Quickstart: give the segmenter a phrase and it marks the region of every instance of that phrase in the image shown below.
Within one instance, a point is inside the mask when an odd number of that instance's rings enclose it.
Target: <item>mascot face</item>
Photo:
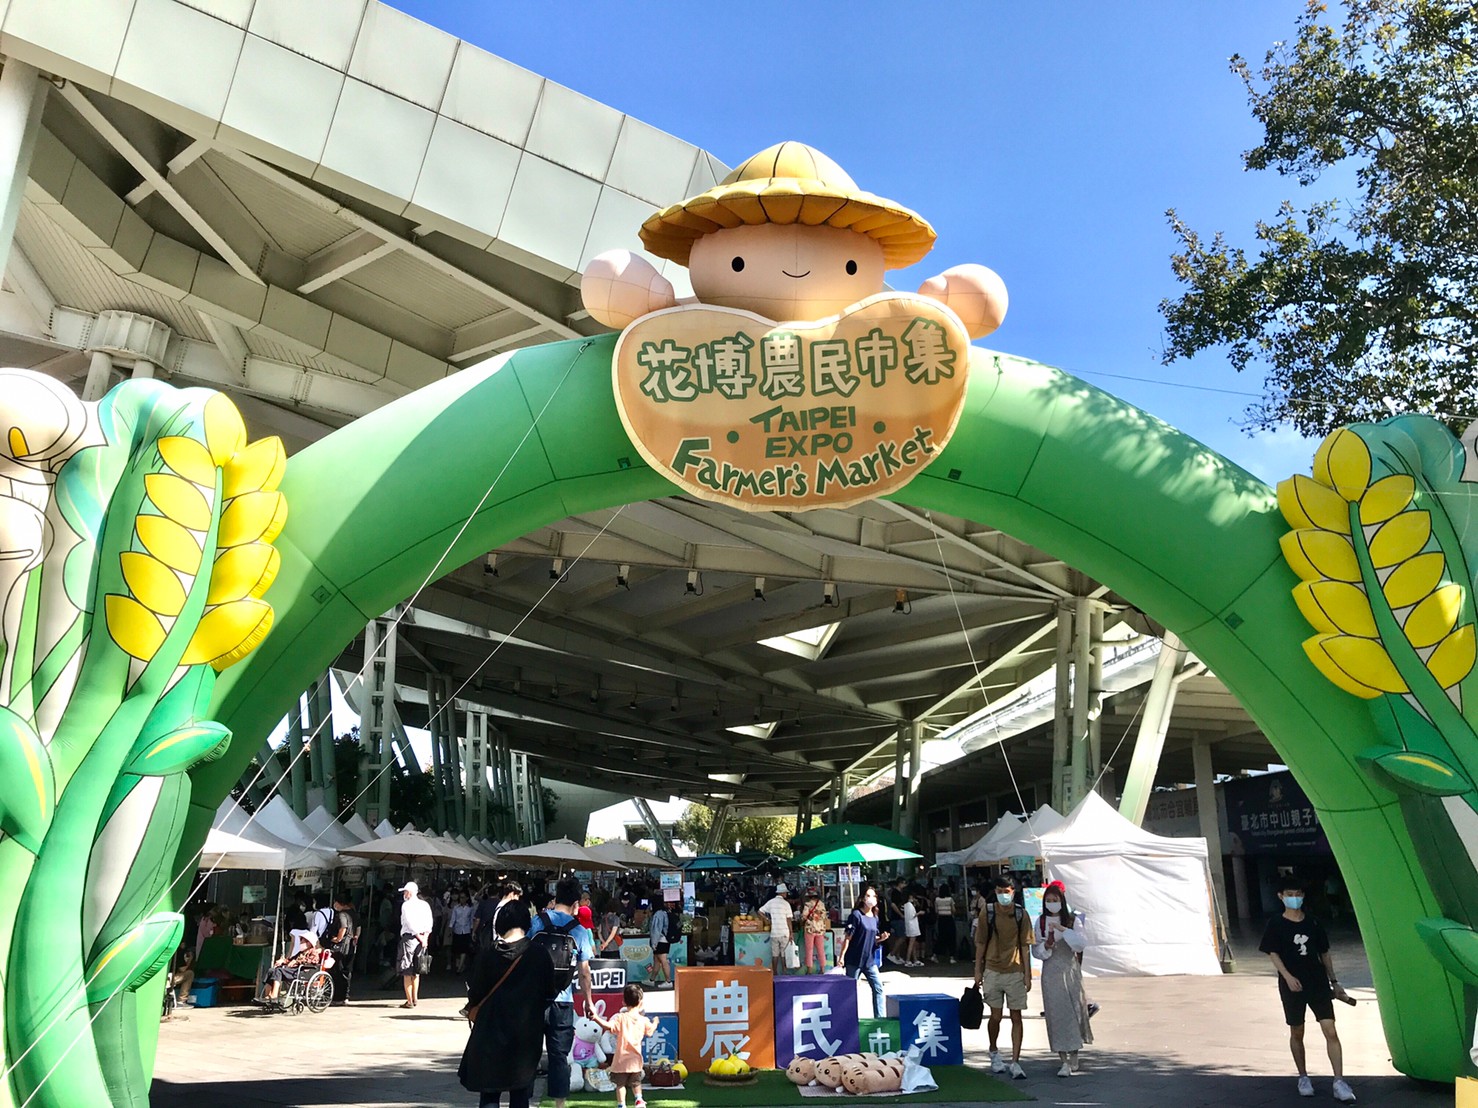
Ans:
[[[792,1060],[786,1070],[786,1076],[793,1083],[797,1085],[810,1085],[816,1078],[816,1062],[812,1059],[802,1056],[798,1056]]]
[[[774,320],[817,319],[836,314],[862,299],[884,290],[883,247],[873,238],[844,228],[766,223],[733,227],[702,236],[693,245],[688,267],[695,295],[702,303],[751,311]]]

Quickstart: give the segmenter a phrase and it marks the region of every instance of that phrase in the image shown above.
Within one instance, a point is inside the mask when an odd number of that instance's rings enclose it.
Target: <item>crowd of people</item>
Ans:
[[[459,1072],[463,1084],[490,1106],[507,1094],[510,1108],[527,1106],[541,1055],[548,1053],[548,1095],[562,1108],[568,1095],[576,990],[590,1001],[592,958],[615,957],[634,927],[652,943],[652,987],[671,987],[670,943],[681,930],[681,906],[664,901],[660,888],[633,878],[609,889],[584,887],[578,878],[529,874],[523,880],[505,875],[481,887],[448,886],[427,894],[414,882],[380,893],[369,930],[348,891],[286,905],[281,925],[291,945],[267,973],[264,1001],[270,1004],[296,975],[318,969],[328,951],[336,1004],[348,1001],[354,969],[388,971],[384,983],[399,981],[405,1009],[418,1006],[420,978],[436,964],[465,978],[470,1032]],[[1061,1078],[1077,1072],[1082,1049],[1093,1042],[1091,1020],[1098,1007],[1087,1000],[1081,964],[1093,931],[1059,880],[1044,886],[1041,912],[1033,923],[1014,878],[1006,874],[960,890],[948,880],[863,885],[844,919],[832,890],[815,884],[795,891],[782,881],[768,886],[759,875],[699,879],[702,903],[768,918],[772,968],[779,974],[790,943],[797,946],[800,974],[825,972],[824,935],[841,926],[835,970],[867,984],[875,1018],[885,1015],[883,970],[968,961],[985,1011],[991,1070],[1022,1079],[1023,1020],[1033,988],[1032,957],[1040,964],[1039,997],[1050,1049],[1057,1057]],[[1278,890],[1284,911],[1269,922],[1261,946],[1275,968],[1301,1096],[1313,1095],[1302,1031],[1309,1011],[1320,1026],[1334,1073],[1334,1099],[1353,1103],[1355,1095],[1345,1080],[1332,1000],[1354,1003],[1337,980],[1323,926],[1305,914],[1301,881],[1289,876]],[[607,1020],[618,1041],[617,1102],[642,1108],[640,1042],[650,1029],[640,985],[628,987],[623,1012]],[[187,1004],[202,944],[219,930],[240,926],[211,905],[201,905],[193,933],[171,973],[172,991]],[[1000,1032],[1009,1023],[1010,1043],[1003,1047]]]

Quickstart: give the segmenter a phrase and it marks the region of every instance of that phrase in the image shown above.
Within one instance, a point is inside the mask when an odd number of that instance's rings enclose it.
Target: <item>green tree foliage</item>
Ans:
[[[789,840],[797,833],[796,820],[792,817],[732,817],[726,821],[723,839],[719,849],[722,853],[731,850],[737,840],[743,850],[755,850],[782,856],[789,855]],[[713,820],[713,811],[709,806],[690,803],[674,825],[674,837],[689,843],[697,850],[705,840]]]
[[[1167,215],[1183,246],[1171,263],[1187,292],[1160,305],[1167,322],[1166,364],[1211,348],[1225,348],[1238,371],[1255,361],[1268,369],[1263,397],[1246,412],[1253,429],[1289,423],[1304,434],[1323,434],[1344,423],[1384,418],[1394,410],[1424,411],[1457,428],[1478,415],[1478,382],[1470,368],[1478,338],[1478,6],[1456,0],[1348,0],[1337,19],[1320,3],[1309,3],[1292,42],[1275,44],[1257,72],[1240,56],[1230,62],[1247,87],[1252,112],[1264,130],[1262,141],[1243,156],[1249,170],[1273,170],[1311,187],[1332,167],[1353,171],[1359,195],[1296,206],[1286,201],[1272,220],[1257,223],[1255,258],[1217,234],[1207,243],[1172,209]]]

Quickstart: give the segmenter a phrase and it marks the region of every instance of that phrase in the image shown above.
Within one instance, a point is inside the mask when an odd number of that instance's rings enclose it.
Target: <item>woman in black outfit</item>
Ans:
[[[469,982],[469,998],[476,1010],[468,1017],[475,1020],[457,1073],[463,1087],[480,1094],[479,1106],[496,1108],[504,1091],[509,1093],[509,1108],[529,1108],[536,1068],[544,1047],[544,1011],[555,993],[554,967],[550,954],[542,945],[532,944],[526,935],[531,919],[526,903],[514,900],[501,908],[496,921],[497,939],[478,954]]]

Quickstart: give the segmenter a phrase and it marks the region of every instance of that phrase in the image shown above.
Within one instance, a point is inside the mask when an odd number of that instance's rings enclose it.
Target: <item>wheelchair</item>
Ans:
[[[328,970],[334,965],[335,956],[328,950],[318,951],[318,961],[301,967],[296,976],[285,980],[279,995],[271,1000],[262,999],[261,1003],[270,1008],[296,1015],[306,1011],[317,1014],[327,1011],[333,999],[334,991],[333,979]]]

